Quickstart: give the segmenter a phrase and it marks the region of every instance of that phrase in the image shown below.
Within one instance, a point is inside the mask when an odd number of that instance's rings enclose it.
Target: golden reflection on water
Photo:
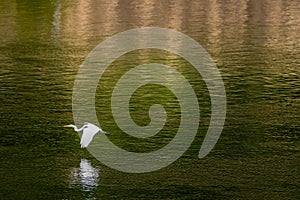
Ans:
[[[106,37],[116,33],[122,31],[132,28],[146,26],[153,26],[164,27],[182,31],[195,38],[203,41],[206,37],[209,46],[209,50],[216,54],[220,53],[221,49],[230,49],[240,48],[241,44],[247,43],[254,38],[258,43],[258,45],[263,44],[271,48],[282,49],[284,45],[284,51],[291,51],[297,45],[299,49],[299,30],[300,18],[297,6],[292,3],[285,3],[285,1],[258,1],[254,0],[240,1],[203,1],[205,0],[188,2],[183,0],[177,1],[124,1],[114,0],[109,2],[101,0],[80,0],[75,3],[62,1],[64,10],[62,10],[63,31],[66,38],[72,35],[82,38],[82,42],[89,38],[98,37]],[[232,39],[237,38],[234,43],[224,44],[224,40]]]
[[[244,1],[219,1],[215,0],[209,1],[194,1],[188,2],[183,0],[177,1],[127,1],[113,0],[108,2],[103,0],[80,0],[75,2],[65,1],[53,1],[53,9],[51,18],[52,29],[50,32],[52,38],[57,41],[62,33],[66,41],[73,42],[70,38],[81,39],[81,45],[85,45],[90,38],[98,37],[106,37],[116,33],[122,31],[132,28],[144,26],[156,26],[169,28],[184,32],[203,43],[207,37],[207,43],[209,50],[216,54],[220,53],[220,49],[237,48],[251,40],[255,39],[258,45],[262,44],[272,49],[276,49],[282,53],[282,51],[289,53],[299,49],[300,38],[299,29],[300,22],[299,5],[294,1],[261,1],[250,0]],[[1,38],[2,44],[16,39],[19,36],[30,37],[27,32],[31,30],[33,35],[38,34],[48,22],[46,17],[44,21],[38,21],[38,18],[32,16],[31,20],[35,22],[28,25],[28,17],[25,22],[22,18],[31,16],[16,2],[8,4],[2,4],[1,9],[10,10],[10,15],[6,15],[2,12],[0,23],[4,25],[0,27],[1,33],[10,33]],[[234,38],[241,38],[230,44],[224,44],[224,40]]]
[[[69,37],[75,37],[72,35],[74,35],[78,37],[86,38],[89,34],[89,28],[91,20],[91,16],[90,14],[92,10],[92,1],[90,0],[86,0],[82,1],[77,1],[77,4],[71,4],[66,6],[63,17],[62,21],[63,20],[64,21],[63,34]]]

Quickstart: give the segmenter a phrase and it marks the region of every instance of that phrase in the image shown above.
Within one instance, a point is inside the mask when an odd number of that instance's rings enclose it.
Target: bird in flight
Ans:
[[[73,128],[75,132],[83,131],[81,138],[80,145],[81,143],[81,148],[86,148],[91,142],[96,133],[100,132],[106,134],[111,134],[108,132],[106,132],[102,130],[102,129],[95,125],[91,123],[85,122],[83,126],[80,128],[76,128],[78,127],[72,124],[70,125],[66,125],[63,127],[69,127]]]

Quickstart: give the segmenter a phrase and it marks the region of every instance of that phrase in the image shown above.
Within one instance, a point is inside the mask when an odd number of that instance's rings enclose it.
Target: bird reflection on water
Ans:
[[[99,173],[98,169],[93,167],[90,162],[86,159],[81,159],[80,166],[79,168],[75,168],[71,169],[70,178],[70,188],[79,188],[81,187],[83,191],[92,191],[98,186],[99,178]]]

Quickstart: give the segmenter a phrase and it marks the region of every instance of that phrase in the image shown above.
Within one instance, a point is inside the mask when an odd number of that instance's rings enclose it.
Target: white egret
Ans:
[[[63,126],[65,127],[69,127],[73,128],[75,132],[83,131],[81,138],[80,145],[81,143],[81,148],[85,148],[89,145],[96,133],[100,132],[106,134],[111,134],[108,132],[106,132],[102,130],[102,129],[95,125],[91,123],[85,122],[83,126],[82,127],[78,129],[77,126],[73,125],[74,124],[68,125]]]

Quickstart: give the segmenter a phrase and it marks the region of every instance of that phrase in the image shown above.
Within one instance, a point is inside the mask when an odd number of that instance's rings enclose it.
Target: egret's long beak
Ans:
[[[70,125],[65,125],[62,127],[70,127]]]

